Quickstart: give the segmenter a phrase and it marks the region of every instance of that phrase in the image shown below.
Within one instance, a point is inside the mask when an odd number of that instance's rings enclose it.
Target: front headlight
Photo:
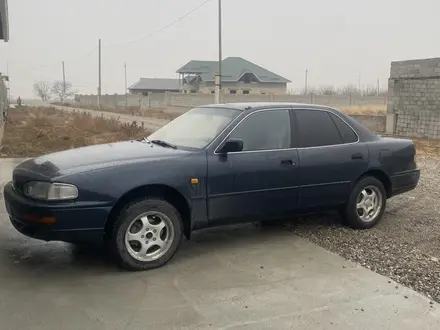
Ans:
[[[59,200],[69,200],[74,199],[78,197],[78,190],[76,186],[68,184],[33,181],[34,182],[29,182],[24,185],[23,190],[24,194],[32,198],[44,200],[50,200],[54,201]]]

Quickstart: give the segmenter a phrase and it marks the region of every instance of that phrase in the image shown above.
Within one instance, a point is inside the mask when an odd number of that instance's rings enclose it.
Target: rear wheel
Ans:
[[[116,256],[123,267],[130,270],[146,270],[156,268],[161,266],[168,262],[173,256],[179,247],[183,234],[183,229],[181,217],[178,211],[169,203],[161,199],[152,198],[139,201],[130,205],[121,213],[114,226],[112,238],[112,243]]]
[[[358,181],[352,191],[347,204],[342,214],[347,225],[355,229],[367,229],[376,225],[382,218],[386,205],[386,191],[381,181],[373,177],[365,177]]]

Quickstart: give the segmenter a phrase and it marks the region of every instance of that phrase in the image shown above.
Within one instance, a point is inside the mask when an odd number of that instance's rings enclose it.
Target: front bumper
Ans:
[[[83,242],[93,242],[102,239],[106,221],[111,210],[110,206],[77,205],[75,202],[61,203],[38,201],[28,198],[15,190],[11,182],[4,187],[4,197],[6,209],[9,215],[11,223],[18,231],[26,236],[47,241],[61,241],[74,243]]]
[[[410,171],[401,172],[396,174],[391,177],[392,197],[412,190],[416,188],[418,184],[420,177],[420,169],[408,170]]]

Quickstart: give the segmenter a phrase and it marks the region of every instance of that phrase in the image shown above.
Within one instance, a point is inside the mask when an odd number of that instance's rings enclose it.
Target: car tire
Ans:
[[[387,197],[385,189],[381,181],[371,176],[367,176],[360,179],[355,185],[350,195],[349,200],[344,209],[341,213],[343,217],[345,224],[354,229],[368,229],[374,227],[381,219],[385,210]]]
[[[183,236],[183,228],[181,216],[175,207],[165,200],[158,198],[147,198],[149,199],[139,200],[128,205],[122,210],[114,224],[111,241],[112,248],[119,263],[122,267],[128,270],[135,271],[148,270],[163,266],[172,258],[178,249]]]

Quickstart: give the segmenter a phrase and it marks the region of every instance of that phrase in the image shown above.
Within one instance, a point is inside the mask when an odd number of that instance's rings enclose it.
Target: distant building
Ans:
[[[9,33],[8,12],[8,5],[7,0],[0,0],[0,40],[5,40],[3,41],[8,42],[9,38]]]
[[[144,95],[148,95],[148,93],[153,93],[176,92],[180,92],[180,86],[179,79],[157,78],[141,78],[138,82],[128,88],[131,94],[138,94],[140,93]]]
[[[228,57],[222,61],[222,92],[232,94],[266,94],[270,93],[277,94],[286,94],[287,84],[291,81],[266,69],[244,59],[239,57]],[[192,60],[186,64],[177,71],[180,75],[182,93],[215,93],[215,75],[218,70],[218,61],[204,61]]]

